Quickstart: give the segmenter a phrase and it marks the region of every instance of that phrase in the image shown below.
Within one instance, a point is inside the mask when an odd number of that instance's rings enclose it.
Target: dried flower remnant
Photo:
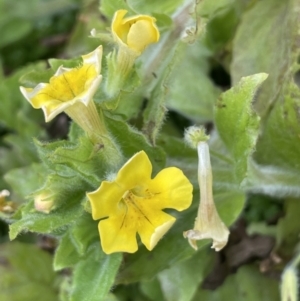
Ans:
[[[197,250],[197,245],[195,241],[205,239],[212,239],[213,241],[212,247],[217,251],[219,251],[227,244],[229,233],[228,229],[220,218],[214,203],[212,189],[213,180],[210,160],[209,147],[206,141],[210,138],[205,135],[205,131],[203,128],[191,127],[186,132],[185,137],[188,143],[193,147],[197,147],[199,161],[198,166],[198,179],[200,190],[200,202],[197,215],[194,226],[194,229],[184,232],[184,237],[187,238],[192,247]]]
[[[8,190],[4,189],[5,190],[0,191],[0,212],[7,213],[13,213],[17,207],[15,203],[11,201],[6,200],[6,198],[10,196],[10,192]]]
[[[124,252],[133,253],[138,250],[136,235],[138,233],[142,242],[148,250],[152,250],[165,233],[169,230],[176,220],[173,216],[161,211],[166,208],[173,208],[179,211],[186,209],[191,205],[192,197],[192,185],[184,175],[180,169],[173,167],[166,168],[159,172],[154,179],[151,179],[152,167],[150,160],[145,152],[141,151],[128,160],[119,171],[114,181],[103,181],[100,186],[96,191],[88,193],[87,196],[91,203],[93,220],[101,219],[98,227],[103,251],[108,254],[115,252]]]

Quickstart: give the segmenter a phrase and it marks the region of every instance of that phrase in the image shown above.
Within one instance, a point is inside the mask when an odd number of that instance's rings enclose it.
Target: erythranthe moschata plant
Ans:
[[[119,171],[114,181],[103,181],[97,190],[87,194],[88,198],[91,203],[93,220],[103,219],[99,222],[99,232],[103,251],[108,254],[115,252],[124,252],[133,253],[138,250],[136,235],[138,233],[142,242],[148,250],[152,250],[158,242],[174,223],[176,218],[162,211],[164,208],[171,208],[181,211],[188,208],[191,204],[192,198],[192,185],[179,168],[171,167],[164,169],[156,175],[154,179],[151,179],[152,167],[150,160],[145,152],[141,151],[133,156]]]
[[[195,241],[205,239],[212,239],[213,241],[212,247],[217,251],[220,251],[227,244],[229,233],[228,229],[220,218],[214,203],[212,189],[212,173],[210,160],[209,147],[206,141],[210,138],[205,135],[205,130],[194,126],[187,129],[185,133],[185,139],[190,146],[197,148],[199,161],[198,170],[198,178],[201,196],[198,211],[193,230],[184,231],[184,237],[187,238],[192,247],[197,250],[197,245]]]

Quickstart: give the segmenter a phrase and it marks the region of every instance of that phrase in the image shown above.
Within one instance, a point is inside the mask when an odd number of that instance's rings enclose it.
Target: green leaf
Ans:
[[[1,38],[0,43],[0,48],[2,48],[17,41],[18,40],[23,38],[30,33],[33,28],[33,27],[32,23],[28,20],[22,18],[9,15],[7,15],[6,18],[3,18],[0,23]]]
[[[61,238],[55,253],[53,267],[54,265],[54,270],[56,271],[76,265],[76,263],[80,261],[81,257],[78,253],[75,246],[72,240],[70,234],[68,230]]]
[[[150,14],[153,12],[163,12],[169,14],[171,13],[183,3],[183,0],[167,0],[163,1],[157,0],[152,0],[151,2],[146,0],[128,0],[127,2],[129,5],[131,7],[136,11],[142,14]]]
[[[96,146],[94,146],[88,138],[84,136],[80,136],[76,142],[63,141],[59,141],[51,143],[46,142],[46,143],[34,140],[40,156],[43,162],[51,169],[64,177],[80,176],[81,180],[89,183],[92,187],[96,186],[101,181],[98,179],[102,177],[106,169],[106,165],[100,150],[99,152]]]
[[[73,243],[76,247],[77,251],[80,255],[84,255],[86,252],[89,246],[95,241],[99,241],[98,225],[99,221],[94,221],[91,216],[91,214],[85,213],[78,219],[76,223],[70,230],[72,237]]]
[[[204,1],[200,5],[199,13],[202,15],[207,16],[209,19],[206,25],[204,38],[203,40],[204,44],[208,46],[213,52],[219,51],[223,51],[226,46],[232,39],[239,21],[241,6],[244,4],[240,1],[230,0],[220,1],[214,1],[213,3],[209,4],[210,1]],[[211,7],[208,6],[211,5]]]
[[[52,211],[48,214],[36,211],[34,207],[33,201],[30,202],[23,207],[19,209],[22,212],[21,219],[17,221],[10,225],[10,230],[9,235],[11,240],[15,239],[17,235],[23,231],[31,231],[41,233],[53,233],[59,234],[65,227],[74,222],[81,216],[83,209],[81,205],[85,190],[82,190],[82,187],[75,186],[71,179],[69,183],[66,180],[63,185],[69,184],[71,189],[65,189],[65,195],[62,195],[60,200],[61,204],[58,208]]]
[[[165,297],[164,300],[169,301],[174,301],[178,300],[183,301],[190,301],[197,290],[199,285],[203,281],[209,267],[210,268],[213,262],[213,253],[208,251],[207,249],[203,249],[198,252],[192,257],[187,260],[172,266],[167,270],[163,271],[157,275],[160,282],[163,293]]]
[[[219,90],[214,85],[208,75],[209,68],[208,61],[209,51],[201,44],[198,42],[191,45],[187,44],[182,44],[178,51],[176,62],[169,80],[169,87],[166,102],[167,108],[177,112],[196,122],[204,122],[211,121],[213,117],[213,106],[219,94]]]
[[[144,150],[147,154],[152,162],[153,168],[153,174],[158,173],[165,165],[165,154],[161,148],[152,146],[147,140],[143,134],[129,125],[127,123],[116,116],[112,116],[111,114],[106,114],[106,123],[110,132],[113,136],[121,149],[123,154],[125,158],[129,158],[133,156],[137,152]],[[126,137],[126,139],[122,138]]]
[[[7,173],[4,176],[5,181],[13,188],[13,191],[23,198],[27,196],[42,186],[45,180],[47,173],[44,166],[41,164],[34,163],[34,164],[22,168],[12,169]]]
[[[50,255],[33,245],[14,242],[15,243],[2,244],[0,250],[1,263],[0,268],[1,279],[0,284],[0,299],[3,301],[28,301],[39,300],[43,295],[43,300],[48,301],[58,301],[58,291],[56,285],[57,277],[52,269],[52,259]]]
[[[38,63],[36,64],[32,64],[20,69],[0,82],[0,91],[1,105],[0,116],[1,122],[7,127],[14,130],[19,134],[27,137],[29,143],[31,144],[31,141],[29,141],[29,137],[36,136],[40,136],[43,132],[42,128],[38,124],[43,122],[43,116],[42,111],[34,110],[25,98],[24,98],[19,89],[20,83],[19,78],[30,71],[34,68],[40,72],[45,68],[45,63]]]
[[[233,45],[233,51],[231,69],[231,74],[234,86],[238,83],[241,77],[261,72],[265,72],[269,74],[269,78],[264,85],[260,94],[254,105],[256,110],[260,116],[266,115],[276,99],[279,92],[286,78],[286,72],[289,70],[291,63],[297,60],[298,47],[296,46],[299,27],[298,13],[299,7],[299,1],[295,0],[289,0],[285,1],[277,0],[267,0],[265,1],[256,1],[244,14],[236,34]]]
[[[276,198],[293,197],[300,197],[300,188],[299,184],[300,180],[300,175],[298,170],[292,169],[288,169],[275,166],[266,166],[260,165],[256,163],[251,159],[248,166],[248,170],[247,179],[243,183],[243,188],[254,193],[261,193],[266,194],[272,196]]]
[[[126,0],[117,0],[113,1],[107,0],[102,0],[100,3],[100,11],[105,15],[110,18],[112,18],[114,14],[117,10],[124,9],[129,11],[130,9],[128,5]]]
[[[55,254],[54,261],[54,269],[59,270],[68,267],[74,266],[80,259],[85,257],[87,253],[89,248],[94,242],[99,244],[98,221],[93,221],[91,215],[87,213],[83,213],[83,215],[76,220],[69,228],[67,232],[63,235],[61,239],[58,247]]]
[[[144,281],[140,282],[140,289],[143,294],[152,301],[163,300],[164,300],[164,296],[161,289],[160,283],[157,277],[156,276],[153,280],[149,281]]]
[[[286,80],[285,87],[283,88],[278,96],[276,104],[274,108],[270,114],[264,129],[264,133],[260,138],[257,145],[257,151],[255,154],[255,159],[261,164],[274,166],[286,170],[287,174],[291,172],[298,173],[300,168],[300,159],[299,155],[300,149],[299,131],[300,133],[299,114],[299,109],[300,105],[299,101],[300,93],[299,87],[295,84],[290,76]]]
[[[93,245],[94,246],[84,259],[81,260],[76,266],[74,272],[73,284],[73,288],[70,300],[75,301],[95,301],[104,300],[107,296],[114,282],[115,277],[121,263],[122,257],[121,253],[116,253],[111,255],[107,255],[102,252],[100,248],[100,242]]]
[[[259,131],[259,118],[256,113],[252,110],[252,103],[258,89],[267,77],[266,73],[262,73],[242,78],[241,80],[237,85],[224,93],[222,93],[216,105],[215,116],[216,125],[220,136],[233,158],[235,163],[235,172],[237,180],[241,182],[246,176],[247,171],[248,159],[254,150]]]
[[[238,269],[237,273],[230,276],[226,278],[225,283],[220,287],[213,291],[211,291],[200,289],[193,299],[193,301],[203,300],[204,301],[235,300],[244,301],[269,301],[267,300],[280,301],[278,285],[278,281],[275,280],[264,275],[260,272],[256,266],[248,266],[243,266]]]
[[[287,199],[285,202],[285,216],[280,219],[277,226],[276,248],[280,255],[284,258],[289,258],[293,256],[297,244],[299,240],[299,235],[300,229],[299,220],[300,200],[298,199]]]

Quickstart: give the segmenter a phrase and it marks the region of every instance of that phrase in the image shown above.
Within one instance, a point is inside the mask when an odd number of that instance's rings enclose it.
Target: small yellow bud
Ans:
[[[46,190],[39,193],[34,196],[34,205],[36,210],[42,212],[49,214],[48,213],[55,208],[55,203],[54,194],[51,192]]]
[[[148,45],[158,42],[160,35],[158,30],[155,24],[155,18],[147,15],[140,15],[124,18],[127,12],[126,10],[118,10],[115,14],[113,19],[111,28],[114,40],[120,47],[124,47],[134,52],[136,56],[140,55]]]

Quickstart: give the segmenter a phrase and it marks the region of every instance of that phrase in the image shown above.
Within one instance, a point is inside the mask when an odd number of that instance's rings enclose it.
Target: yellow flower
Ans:
[[[19,87],[24,96],[35,109],[41,108],[43,110],[46,122],[48,122],[63,111],[67,114],[89,134],[93,136],[93,133],[102,134],[105,132],[103,125],[100,120],[94,103],[92,99],[102,79],[102,74],[100,76],[102,55],[102,45],[91,53],[82,56],[83,64],[75,68],[65,68],[61,65],[52,78],[51,76],[49,83],[40,83],[34,88]]]
[[[160,239],[170,228],[177,219],[161,210],[167,208],[172,208],[181,211],[189,207],[192,200],[192,185],[184,175],[180,169],[173,167],[167,168],[158,173],[154,179],[151,179],[152,167],[150,160],[143,150],[133,156],[119,171],[114,181],[103,181],[97,190],[86,195],[91,203],[93,220],[104,219],[99,222],[99,232],[101,239],[101,244],[104,252],[108,254],[115,252],[125,252],[132,253],[137,251],[138,247],[136,237],[137,232],[142,242],[148,250],[152,250]]]
[[[147,15],[140,15],[124,18],[127,12],[126,10],[118,10],[115,14],[113,19],[111,28],[114,39],[120,47],[124,47],[135,52],[137,56],[141,54],[148,45],[158,42],[160,35],[158,30],[155,24],[156,19]]]

